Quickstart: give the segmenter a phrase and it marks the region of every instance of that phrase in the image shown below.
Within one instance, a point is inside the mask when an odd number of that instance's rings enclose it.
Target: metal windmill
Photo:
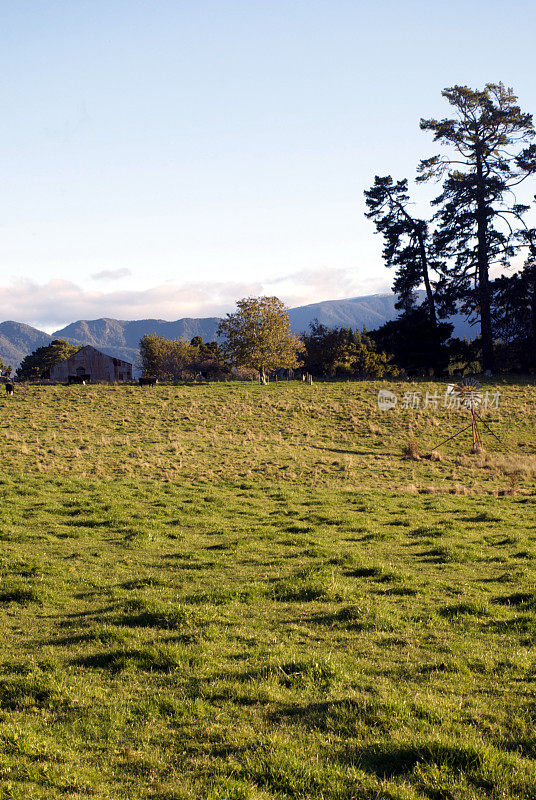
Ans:
[[[476,453],[482,450],[483,446],[481,432],[479,424],[495,437],[502,446],[504,446],[502,441],[482,418],[477,411],[482,399],[482,387],[480,383],[472,378],[464,378],[457,384],[450,386],[446,396],[452,398],[452,407],[461,408],[465,408],[469,411],[471,418],[471,422],[466,426],[447,439],[436,445],[435,449],[458,437],[467,430],[471,429],[473,444],[472,452]]]

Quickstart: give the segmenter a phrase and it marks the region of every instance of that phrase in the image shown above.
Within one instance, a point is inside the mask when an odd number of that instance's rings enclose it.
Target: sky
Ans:
[[[414,179],[418,161],[437,152],[429,133],[419,131],[420,117],[448,116],[450,110],[440,90],[459,83],[476,88],[499,80],[514,89],[524,110],[536,113],[535,61],[536,3],[532,0],[404,0],[51,0],[0,0],[0,319],[14,319],[51,331],[75,319],[211,316],[233,311],[236,298],[274,293],[290,306],[388,291],[393,276],[382,264],[380,239],[365,216],[363,192],[379,173]]]

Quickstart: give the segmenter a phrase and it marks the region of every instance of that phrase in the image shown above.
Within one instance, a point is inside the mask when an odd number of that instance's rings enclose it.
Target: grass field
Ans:
[[[321,800],[511,800],[536,798],[536,494],[535,385],[507,382],[486,387],[501,392],[500,406],[484,417],[505,445],[485,433],[486,451],[472,456],[468,434],[432,452],[437,444],[468,423],[464,413],[442,409],[378,411],[377,390],[433,392],[434,384],[333,383],[138,387],[18,387],[14,398],[0,397],[2,428],[0,558],[0,799],[65,798],[192,800],[298,798]]]

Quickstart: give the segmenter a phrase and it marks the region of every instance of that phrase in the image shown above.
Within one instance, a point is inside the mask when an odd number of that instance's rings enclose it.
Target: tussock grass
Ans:
[[[189,386],[158,386],[154,392],[142,392],[139,387],[77,386],[20,386],[12,399],[0,398],[6,409],[2,431],[4,469],[55,476],[140,477],[148,480],[201,482],[246,480],[301,485],[364,488],[383,484],[397,490],[449,491],[455,483],[469,491],[525,493],[536,473],[536,455],[531,422],[536,393],[534,385],[489,384],[489,390],[501,389],[501,407],[483,412],[487,423],[504,443],[504,448],[484,429],[486,452],[472,455],[470,433],[437,448],[438,444],[464,426],[464,413],[441,408],[405,412],[401,405],[389,412],[380,412],[376,403],[377,392],[385,383],[376,380],[353,383],[319,384],[306,389],[302,384],[281,382],[262,387],[248,383]],[[399,396],[408,391],[443,393],[444,385],[429,383],[388,384]]]
[[[409,439],[403,447],[402,452],[403,457],[407,460],[418,461],[422,458],[422,454],[421,449],[417,441],[413,439]]]

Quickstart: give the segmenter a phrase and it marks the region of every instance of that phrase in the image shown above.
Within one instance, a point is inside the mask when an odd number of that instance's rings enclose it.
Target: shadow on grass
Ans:
[[[456,772],[465,772],[481,769],[484,759],[482,753],[476,748],[469,745],[463,746],[433,742],[419,745],[399,745],[392,743],[348,747],[339,752],[337,760],[343,763],[355,766],[380,778],[388,778],[410,774],[419,765],[434,765],[446,767]]]
[[[50,683],[47,679],[39,676],[35,676],[31,675],[19,676],[0,680],[0,708],[11,711],[32,708],[58,707],[66,703],[59,693]]]
[[[493,602],[500,605],[511,606],[524,610],[532,610],[536,609],[536,592],[518,592],[494,598]]]
[[[75,646],[81,644],[94,643],[111,644],[109,643],[122,644],[130,639],[131,633],[130,629],[125,630],[110,624],[98,624],[93,628],[84,633],[74,634],[70,636],[56,637],[51,638],[37,642],[41,646],[46,645],[51,646],[66,647]]]
[[[71,636],[49,638],[38,641],[39,646],[50,646],[67,647],[90,642],[96,640],[92,633],[85,633]]]
[[[465,563],[471,560],[472,554],[459,548],[453,547],[447,545],[422,552],[420,559],[421,561],[429,563]]]
[[[248,585],[244,585],[234,586],[226,588],[208,588],[204,590],[200,590],[186,597],[185,602],[197,605],[209,604],[210,605],[223,605],[231,602],[248,603],[258,598],[262,592],[262,588],[256,584]]]
[[[12,586],[0,591],[0,603],[16,603],[25,606],[32,603],[42,605],[44,600],[44,596],[42,591],[35,587],[20,587]]]
[[[168,603],[148,602],[144,599],[138,598],[126,602],[123,607],[124,612],[119,619],[119,624],[128,627],[149,627],[170,630],[175,630],[186,626],[201,627],[206,623],[194,610],[177,603]]]
[[[171,553],[169,554],[163,554],[162,558],[168,562],[167,569],[172,566],[173,570],[201,571],[212,568],[214,565],[214,561],[197,561],[192,559],[196,558],[189,555],[190,554],[176,553]]]
[[[75,518],[63,521],[62,524],[67,527],[86,528],[97,528],[114,527],[114,523],[109,520],[99,520],[84,518],[81,519]]]
[[[441,617],[448,619],[456,619],[470,616],[479,617],[489,616],[489,611],[484,603],[468,601],[441,607],[438,612]]]
[[[345,572],[345,575],[352,577],[369,577],[379,582],[393,582],[399,580],[399,576],[394,572],[381,566],[374,566],[370,567],[359,567]]]
[[[74,612],[71,612],[64,615],[51,615],[51,618],[60,619],[59,626],[66,628],[71,627],[75,624],[74,620],[89,619],[99,620],[104,614],[116,611],[119,604],[116,603],[112,605],[108,605],[97,610],[90,610]]]
[[[343,599],[340,589],[333,583],[333,575],[325,567],[320,568],[308,568],[299,570],[286,578],[273,580],[270,587],[264,593],[273,600],[284,602],[308,602],[321,600],[330,601],[339,601]]]
[[[409,597],[418,595],[418,591],[416,588],[407,586],[396,586],[394,587],[390,587],[382,591],[382,594],[386,595],[395,596],[407,596]]]
[[[357,605],[342,606],[337,612],[314,615],[310,619],[313,623],[330,627],[356,631],[367,631],[372,630],[389,632],[402,630],[404,626],[403,620],[397,615],[391,612],[372,607],[361,607]]]
[[[477,523],[482,522],[488,522],[499,523],[503,521],[502,518],[498,517],[498,516],[485,511],[479,513],[474,516],[463,517],[462,520],[466,522],[473,522]]]
[[[533,644],[532,640],[536,634],[536,616],[529,612],[527,613],[522,613],[510,618],[490,621],[485,627],[491,629],[499,633],[514,634],[530,634],[530,638],[521,644]]]
[[[146,671],[169,672],[184,666],[184,662],[180,654],[172,646],[166,645],[133,649],[123,649],[99,653],[72,660],[71,665],[85,668],[107,670],[116,673],[128,668],[133,667]]]
[[[270,663],[260,667],[255,667],[239,672],[224,672],[204,678],[195,678],[190,685],[190,694],[204,693],[203,687],[209,686],[219,681],[232,682],[239,684],[245,684],[260,681],[270,681],[286,687],[312,684],[327,688],[340,678],[337,666],[324,659],[310,659]]]
[[[332,453],[353,455],[370,456],[371,454],[371,450],[363,451],[358,450],[354,450],[349,448],[344,449],[327,447],[319,445],[311,445],[312,448],[320,450],[324,452],[330,452]]]
[[[312,730],[341,735],[355,736],[356,729],[360,727],[374,728],[378,731],[387,732],[397,725],[396,718],[389,707],[374,699],[366,700],[343,699],[321,702],[288,706],[272,713],[269,717],[271,721],[278,723],[287,722],[300,725]]]
[[[131,590],[142,589],[146,587],[163,586],[168,586],[168,581],[157,577],[145,577],[122,582],[119,586],[127,590]]]
[[[447,526],[442,527],[438,525],[434,525],[430,526],[422,526],[417,528],[411,532],[411,536],[417,539],[423,538],[432,538],[441,537],[445,535],[445,529]],[[451,531],[449,527],[448,532],[449,534]]]

